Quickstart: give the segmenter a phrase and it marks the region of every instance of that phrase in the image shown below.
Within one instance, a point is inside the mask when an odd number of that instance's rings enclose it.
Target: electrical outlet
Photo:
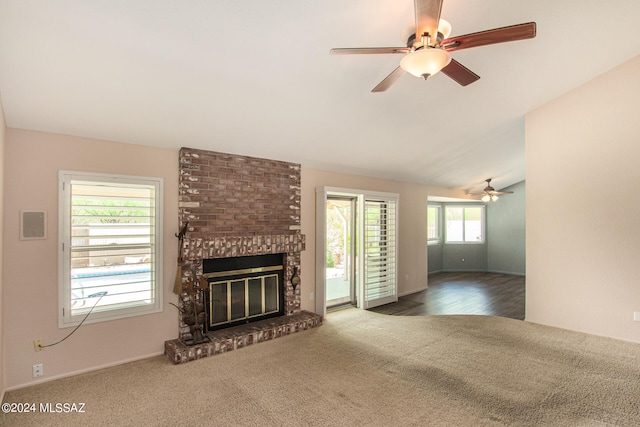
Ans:
[[[43,376],[43,364],[41,363],[39,364],[34,364],[33,367],[33,376],[34,378]]]
[[[634,321],[640,321],[640,312],[634,312]]]
[[[309,295],[310,300],[314,300],[314,292],[311,292]]]
[[[38,339],[33,341],[35,351],[37,352],[45,350],[44,349],[44,341],[40,339]]]

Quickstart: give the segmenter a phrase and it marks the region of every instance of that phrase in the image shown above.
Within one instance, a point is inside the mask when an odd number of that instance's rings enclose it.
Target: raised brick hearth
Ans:
[[[191,276],[202,275],[202,260],[207,259],[269,254],[284,254],[284,316],[208,333],[211,342],[188,347],[183,343],[192,339],[189,327],[181,322],[178,340],[167,341],[164,348],[171,359],[190,360],[201,354],[212,355],[229,350],[230,338],[235,348],[290,333],[285,331],[295,331],[321,325],[321,318],[311,313],[301,313],[300,287],[294,288],[290,281],[296,272],[303,282],[304,276],[300,268],[300,254],[305,248],[305,238],[300,229],[301,173],[299,164],[185,148],[181,148],[179,155],[179,213],[180,227],[189,221],[182,252],[183,284]],[[179,304],[192,304],[191,296],[184,292],[179,296]],[[228,338],[230,333],[238,334]]]
[[[207,333],[210,342],[193,345],[187,345],[180,339],[165,341],[165,353],[171,362],[178,364],[230,351],[316,327],[322,324],[322,316],[304,311],[292,315],[263,320],[256,322]]]

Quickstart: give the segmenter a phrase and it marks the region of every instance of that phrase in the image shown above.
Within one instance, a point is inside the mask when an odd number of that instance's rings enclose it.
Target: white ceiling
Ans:
[[[453,52],[453,57],[481,76],[481,80],[463,88],[441,73],[425,82],[407,74],[385,93],[370,93],[371,89],[399,64],[401,55],[369,55],[329,56],[332,47],[403,46],[414,27],[413,0],[132,0],[0,0],[0,91],[8,127],[12,127],[169,148],[189,147],[297,162],[305,166],[454,188],[482,190],[485,178],[494,177],[492,184],[497,190],[525,179],[524,114],[640,53],[640,0],[444,0],[442,16],[452,24],[454,36],[524,22],[537,21],[538,36],[534,39]]]

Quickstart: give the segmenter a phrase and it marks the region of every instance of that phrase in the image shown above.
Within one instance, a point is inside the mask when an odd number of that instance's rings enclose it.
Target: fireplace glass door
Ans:
[[[284,290],[284,254],[271,254],[203,260],[203,277],[208,278],[208,289],[204,292],[205,300],[205,309],[207,316],[207,330],[215,330],[268,318],[284,315],[284,303],[285,299]]]
[[[280,297],[279,288],[279,278],[277,274],[268,274],[259,276],[209,282],[209,326],[215,327],[245,320],[249,320],[257,316],[261,317],[279,312]]]

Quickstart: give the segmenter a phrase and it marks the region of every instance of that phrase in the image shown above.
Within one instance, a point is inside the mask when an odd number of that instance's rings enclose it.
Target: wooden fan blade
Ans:
[[[405,70],[400,67],[398,67],[384,79],[374,88],[373,87],[372,92],[381,92],[385,91],[392,85],[401,77],[405,74]]]
[[[530,22],[521,24],[493,29],[450,38],[443,41],[441,45],[448,52],[464,49],[493,44],[534,38],[536,35],[536,22]]]
[[[432,38],[434,44],[437,37],[437,32],[442,6],[443,0],[415,0],[416,37],[415,41],[420,43],[422,35],[429,34]]]
[[[357,54],[405,54],[410,52],[410,48],[404,47],[371,47],[367,48],[335,48],[330,50],[330,54],[334,55]]]
[[[480,77],[476,74],[454,59],[452,59],[450,63],[440,71],[449,77],[462,86],[466,86],[480,79]]]

